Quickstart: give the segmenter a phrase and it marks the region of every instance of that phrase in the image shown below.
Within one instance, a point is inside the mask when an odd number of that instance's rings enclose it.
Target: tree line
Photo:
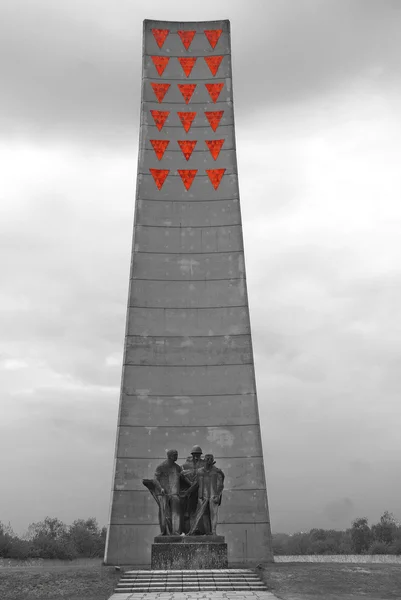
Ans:
[[[43,521],[31,524],[26,533],[20,537],[15,534],[10,525],[0,524],[0,558],[10,558],[24,560],[32,558],[57,559],[94,558],[103,557],[106,537],[106,527],[100,528],[95,518],[81,519],[75,520],[69,527],[57,518],[46,517]],[[370,526],[366,517],[359,517],[352,522],[352,526],[344,531],[319,529],[312,529],[308,532],[301,532],[293,534],[273,534],[273,551],[275,555],[352,554],[401,554],[401,527],[392,514],[386,511],[377,523]]]
[[[75,520],[69,527],[57,518],[46,517],[43,521],[31,524],[25,534],[20,537],[15,534],[10,525],[0,524],[0,557],[18,559],[23,560],[33,558],[58,559],[66,559],[103,557],[106,537],[106,527],[100,528],[95,518],[81,519]]]
[[[390,512],[385,511],[378,523],[369,526],[367,517],[359,517],[352,522],[352,526],[344,531],[319,529],[312,529],[308,532],[303,532],[292,534],[273,534],[273,552],[277,555],[308,555],[363,554],[384,554],[401,555],[401,526]]]

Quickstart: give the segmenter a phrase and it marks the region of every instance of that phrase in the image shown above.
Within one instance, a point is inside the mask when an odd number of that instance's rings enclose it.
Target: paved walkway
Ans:
[[[273,593],[266,591],[245,592],[239,591],[200,591],[198,592],[165,592],[143,593],[115,593],[108,600],[196,600],[200,599],[211,600],[279,600]]]

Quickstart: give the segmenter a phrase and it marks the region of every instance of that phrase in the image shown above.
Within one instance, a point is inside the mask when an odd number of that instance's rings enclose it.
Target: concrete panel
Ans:
[[[219,511],[219,521],[222,525],[230,523],[259,523],[264,521],[266,516],[267,503],[266,490],[261,490],[250,489],[246,490],[226,490],[223,495],[222,502]]]
[[[164,101],[161,106],[155,98],[154,101],[149,101],[142,104],[141,121],[141,125],[145,134],[141,147],[151,149],[150,139],[153,139],[150,135],[149,127],[155,128],[158,133],[159,137],[154,139],[170,139],[174,141],[178,139],[192,139],[191,135],[196,132],[196,138],[199,144],[203,143],[204,139],[217,139],[222,136],[225,140],[225,148],[231,148],[235,147],[235,140],[233,128],[234,121],[233,106],[233,102],[226,102],[219,110],[223,111],[216,131],[213,131],[205,112],[209,112],[211,108],[209,103],[199,104],[194,107],[189,105],[184,107]],[[162,110],[169,112],[160,132],[156,127],[151,111],[158,111]],[[195,113],[189,132],[185,132],[178,112],[186,112]],[[169,132],[178,136],[171,138],[165,134]],[[174,131],[177,129],[181,131]]]
[[[254,392],[253,364],[241,364],[237,365],[207,366],[137,366],[125,365],[124,370],[124,379],[123,394],[135,395],[146,393],[150,395],[191,395],[195,394],[206,395],[233,394],[245,394]]]
[[[243,252],[227,253],[208,253],[198,254],[194,253],[184,254],[176,254],[144,253],[138,252],[134,255],[133,262],[133,278],[143,279],[172,280],[198,280],[203,279],[212,280],[224,278],[231,278],[235,279],[244,277],[245,273]]]
[[[111,524],[123,524],[130,525],[137,524],[158,525],[158,511],[157,506],[149,491],[144,488],[143,491],[114,491],[114,500],[111,515]]]
[[[154,55],[189,56],[199,56],[215,54],[230,54],[229,27],[228,21],[223,21],[209,22],[190,22],[175,23],[163,21],[144,21],[144,54]],[[206,29],[217,29],[215,28],[224,29],[214,50],[207,41],[203,32]],[[184,47],[180,38],[176,32],[179,30],[186,30],[189,28],[197,31],[188,50]],[[162,48],[159,48],[151,31],[152,27],[162,29],[168,28],[170,32]]]
[[[261,447],[259,427],[255,425],[216,427],[183,427],[179,425],[175,427],[121,427],[120,431],[117,458],[154,458],[165,459],[167,449],[176,448],[180,456],[188,456],[188,452],[195,443],[200,445],[205,453],[211,452],[217,457],[241,457],[245,460],[256,456],[261,456]]]
[[[175,104],[178,106],[178,110],[186,110],[189,105],[195,109],[198,106],[209,105],[208,110],[224,110],[226,103],[232,100],[231,80],[228,78],[212,77],[206,82],[202,80],[191,79],[186,81],[162,81],[159,77],[150,79],[143,79],[143,95],[144,103],[158,101],[153,90],[152,83],[169,83],[170,85],[163,99],[159,104],[160,110],[164,110],[164,103]],[[209,83],[224,84],[216,102],[213,102],[207,89],[204,83]],[[196,85],[189,104],[186,104],[182,94],[178,86],[183,84]]]
[[[234,523],[253,523],[262,522],[265,515],[266,507],[266,495],[265,490],[224,490],[222,502],[219,511],[219,523],[223,524]],[[111,524],[124,524],[128,525],[139,524],[158,525],[158,509],[155,501],[148,490],[144,489],[143,491],[116,490],[111,517]]]
[[[211,365],[248,364],[253,362],[250,335],[239,336],[197,337],[153,337],[129,336],[127,340],[125,364],[132,365],[171,365],[175,366],[182,365]]]
[[[262,562],[273,562],[273,557],[270,544],[271,537],[270,524],[267,522],[263,523],[255,523],[219,524],[216,531],[220,535],[224,535],[228,546],[228,556],[230,566],[245,564],[247,565],[252,564],[256,565]]]
[[[219,200],[237,197],[239,196],[237,175],[233,173],[233,169],[227,164],[220,164],[219,167],[228,168],[221,180],[219,187],[215,190],[210,181],[206,173],[198,172],[192,184],[191,188],[187,191],[179,175],[170,172],[165,181],[162,188],[158,190],[153,178],[148,169],[153,168],[157,169],[161,168],[155,155],[153,162],[147,163],[146,168],[144,163],[143,172],[138,177],[138,194],[143,201],[150,200],[171,200],[173,197],[175,201],[192,201]],[[183,169],[187,166],[183,164]]]
[[[205,169],[216,169],[216,163],[205,144],[198,143],[187,162],[183,166],[183,155],[177,143],[170,143],[163,158],[163,168],[170,169],[170,174],[177,175],[177,169],[198,169],[197,177],[205,174]],[[236,172],[235,149],[227,150],[221,149],[218,159],[227,168],[227,172]],[[143,151],[143,164],[153,164],[152,168],[158,168],[155,161],[158,160],[153,149]],[[190,136],[181,136],[185,139],[191,139]],[[209,138],[215,139],[214,136],[209,136]],[[197,138],[196,134],[193,138]]]
[[[217,200],[197,202],[192,200],[181,201],[160,199],[152,202],[140,200],[137,201],[137,225],[156,225],[177,227],[216,226],[228,226],[241,224],[241,217],[239,209],[239,202],[238,197],[230,200]]]
[[[142,142],[142,149],[154,151],[149,139],[160,139],[169,140],[172,148],[174,147],[178,140],[189,139],[197,139],[199,147],[205,144],[205,140],[216,139],[225,139],[224,148],[229,149],[235,148],[235,144],[232,124],[230,124],[231,117],[227,108],[224,112],[216,132],[212,130],[203,111],[198,109],[190,130],[186,133],[177,114],[177,107],[171,111],[161,131],[158,130],[151,115],[150,110],[159,110],[156,106],[149,105],[149,109],[144,112],[143,119],[148,120],[149,124],[142,126],[146,132],[146,136]],[[170,144],[163,158],[163,163],[169,152]]]
[[[266,523],[226,524],[218,524],[217,533],[225,536],[228,547],[228,553],[230,566],[256,564],[273,560],[270,544],[270,524]],[[158,534],[159,528],[155,525],[137,525],[133,526],[119,525],[111,525],[109,533],[108,550],[106,558],[107,564],[118,565],[128,565],[138,567],[150,565],[150,552],[154,537]]]
[[[164,70],[163,74],[160,76],[150,55],[144,57],[144,70],[143,74],[145,78],[154,81],[178,80],[181,83],[186,83],[193,80],[201,81],[205,80],[208,82],[217,78],[226,78],[230,77],[231,69],[231,62],[230,57],[227,53],[223,58],[215,77],[212,74],[206,62],[202,56],[198,57],[193,67],[189,79],[185,74],[177,57],[172,56]],[[158,47],[158,52],[153,56],[163,55]]]
[[[109,525],[105,557],[106,564],[118,566],[128,565],[136,568],[145,567],[150,565],[151,547],[155,536],[160,533],[160,528],[156,525],[151,526],[147,525],[139,525],[128,527],[124,525]]]
[[[252,393],[239,395],[203,396],[151,396],[146,394],[130,396],[122,394],[121,403],[121,425],[132,426],[136,425],[153,426],[174,425],[179,422],[183,426],[205,426],[245,425],[257,422],[256,396]]]
[[[130,289],[130,306],[162,308],[198,308],[240,306],[246,303],[247,299],[244,279],[228,280],[202,281],[191,282],[185,281],[176,282],[136,280]]]
[[[264,490],[265,486],[262,456],[249,459],[239,458],[217,459],[217,466],[222,469],[225,475],[225,495],[228,490],[250,489],[257,490]],[[142,492],[144,488],[142,481],[145,478],[152,478],[156,468],[160,463],[160,459],[137,459],[117,459],[115,485],[115,490],[119,491],[130,490],[132,491],[137,490]],[[181,467],[186,459],[181,457],[177,462]],[[223,501],[226,503],[226,496]]]
[[[129,309],[129,315],[127,335],[154,336],[164,335],[183,336],[190,336],[240,335],[248,334],[250,329],[248,309],[241,307],[231,307],[227,308],[193,309],[177,309],[135,308]]]
[[[179,253],[184,253],[188,252],[195,253],[242,251],[243,245],[241,226],[223,227],[173,228],[167,227],[162,228],[137,226],[135,232],[135,251],[150,252]]]

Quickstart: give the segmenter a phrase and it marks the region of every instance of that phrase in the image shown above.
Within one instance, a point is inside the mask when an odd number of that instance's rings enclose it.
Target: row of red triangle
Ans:
[[[171,111],[167,111],[149,110],[154,120],[156,127],[160,132],[163,127],[165,122]],[[215,132],[225,111],[206,111],[204,114],[208,120],[211,127]],[[182,124],[185,131],[188,132],[191,127],[192,123],[195,118],[197,114],[196,112],[177,112]]]
[[[196,33],[196,30],[183,31],[185,30],[178,30],[177,32],[186,50],[188,50]],[[165,41],[171,30],[165,29],[152,29],[153,35],[159,47],[161,49]],[[205,30],[204,33],[212,48],[214,49],[222,33],[222,28],[217,30]]]
[[[151,85],[158,101],[160,104],[162,102],[165,96],[171,85],[172,84],[166,83],[157,83],[151,82]],[[223,87],[224,87],[224,83],[206,83],[205,86],[208,91],[213,103],[216,103],[219,96]],[[188,104],[198,84],[177,84],[178,87],[184,99],[186,104]]]
[[[178,169],[177,171],[180,176],[187,191],[189,190],[198,171],[197,169],[187,170]],[[226,170],[224,167],[220,169],[213,169],[205,170],[215,190],[219,187],[222,178]],[[159,190],[161,189],[170,171],[167,169],[149,169]]]
[[[189,76],[195,64],[198,57],[177,57],[177,61],[178,60],[187,78]],[[206,56],[203,57],[213,76],[216,75],[224,56]],[[159,75],[162,75],[171,57],[163,56],[151,56],[151,58]]]
[[[197,143],[197,140],[178,140],[177,142],[184,156],[187,161],[189,160],[195,147]],[[155,140],[151,139],[150,142],[152,145],[158,160],[161,160],[170,142],[169,140]],[[205,144],[206,144],[214,160],[218,158],[220,152],[225,140],[221,139],[219,140],[205,140]]]

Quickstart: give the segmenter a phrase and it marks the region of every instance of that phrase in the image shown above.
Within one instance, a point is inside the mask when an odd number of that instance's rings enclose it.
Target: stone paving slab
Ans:
[[[253,591],[249,592],[245,591],[230,592],[206,591],[198,592],[165,592],[143,593],[115,593],[108,600],[213,600],[217,599],[222,600],[280,600],[273,593],[266,591]]]

